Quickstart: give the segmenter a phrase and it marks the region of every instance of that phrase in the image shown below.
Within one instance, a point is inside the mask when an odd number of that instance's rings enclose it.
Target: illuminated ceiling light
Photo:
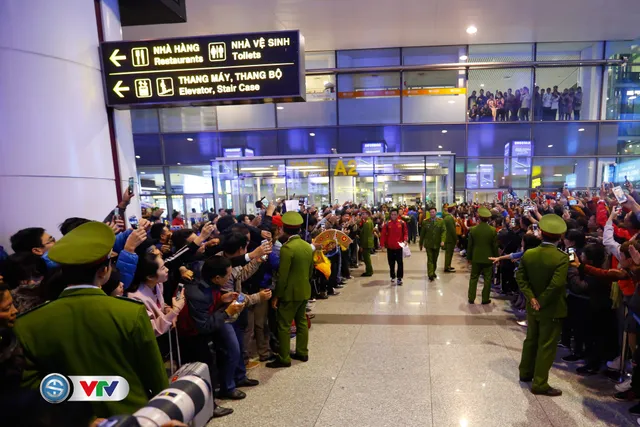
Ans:
[[[549,144],[548,147],[548,148],[552,148],[553,146],[553,144]]]
[[[501,179],[505,179],[504,175]]]
[[[277,110],[282,110],[285,108],[281,106],[279,106],[278,105]]]
[[[467,27],[466,32],[471,35],[476,34],[478,30],[477,29],[475,26],[471,25],[472,26]]]
[[[446,134],[448,131],[445,129],[444,128],[441,132],[444,134]]]
[[[466,61],[468,58],[468,56],[466,55],[462,55],[458,58],[462,61]]]
[[[560,177],[563,175],[559,173],[552,175],[555,177]]]
[[[578,132],[582,132],[586,129],[583,128],[580,128],[579,127]]]
[[[141,170],[140,174],[146,174],[146,172],[142,171]]]
[[[449,104],[453,104],[456,102],[452,100],[449,100],[448,102]]]
[[[187,137],[187,141],[191,142],[195,139],[189,137],[188,139]]]
[[[440,149],[444,148],[440,145],[437,147]]]
[[[136,159],[140,159],[142,157],[138,155],[135,156]]]
[[[624,152],[628,152],[627,148],[626,150],[625,148]]]
[[[308,134],[311,136],[314,137],[316,134],[312,132]]]
[[[274,167],[274,165],[270,165],[269,167]]]

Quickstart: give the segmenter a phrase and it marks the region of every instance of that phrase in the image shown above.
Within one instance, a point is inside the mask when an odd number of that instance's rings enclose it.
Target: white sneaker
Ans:
[[[631,378],[630,378],[619,384],[615,385],[615,389],[619,392],[625,392],[631,389]]]
[[[621,365],[620,364],[620,356],[618,356],[612,361],[607,362],[607,367],[612,370],[619,370]]]
[[[396,279],[391,279],[391,284],[394,285],[396,284]]]
[[[519,326],[526,327],[528,326],[528,323],[526,319],[524,320],[518,321],[516,322]]]

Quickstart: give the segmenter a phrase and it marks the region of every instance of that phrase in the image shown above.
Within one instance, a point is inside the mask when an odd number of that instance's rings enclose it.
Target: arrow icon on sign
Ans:
[[[124,98],[124,96],[122,93],[122,91],[129,91],[130,89],[130,87],[124,86],[122,86],[123,81],[121,80],[119,80],[114,87],[113,90],[120,98]]]
[[[121,65],[118,61],[127,59],[125,55],[118,55],[119,51],[119,49],[115,49],[109,59],[110,59],[113,64],[118,67],[122,66]]]

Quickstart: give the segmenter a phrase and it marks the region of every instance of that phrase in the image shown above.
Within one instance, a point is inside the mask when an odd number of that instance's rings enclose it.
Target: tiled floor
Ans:
[[[557,398],[537,397],[518,381],[518,366],[525,330],[516,324],[506,302],[496,298],[490,306],[465,304],[469,274],[465,263],[456,253],[454,260],[458,273],[442,274],[443,255],[439,261],[439,278],[431,283],[426,280],[426,261],[424,253],[415,248],[413,257],[405,262],[405,282],[403,287],[390,287],[385,254],[378,254],[373,257],[376,274],[371,278],[359,278],[359,269],[340,295],[315,304],[315,317],[310,333],[310,359],[308,363],[295,362],[290,369],[270,370],[262,366],[251,371],[248,376],[261,380],[261,386],[246,390],[248,396],[244,401],[220,403],[236,410],[232,416],[210,422],[210,426],[227,425],[266,427],[357,427],[372,426],[468,427],[529,426],[536,427],[635,426],[637,418],[628,415],[629,404],[615,402],[611,397],[614,390],[613,383],[602,377],[579,378],[560,358],[567,353],[559,348],[557,362],[550,376],[551,384],[563,390],[563,396]]]

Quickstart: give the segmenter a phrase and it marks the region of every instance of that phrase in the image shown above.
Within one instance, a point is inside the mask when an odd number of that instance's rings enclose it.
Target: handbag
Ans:
[[[409,246],[408,244],[402,247],[402,252],[403,258],[407,258],[411,257],[411,251]]]

